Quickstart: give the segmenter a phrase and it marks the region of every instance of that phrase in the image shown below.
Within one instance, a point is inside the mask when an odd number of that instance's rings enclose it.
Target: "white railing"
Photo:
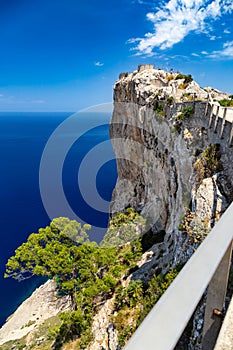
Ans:
[[[226,120],[232,123],[233,121],[233,110],[232,108],[220,106],[214,103],[212,103],[213,112],[216,116],[217,112],[218,109],[218,117],[220,118],[224,118],[224,114],[226,113]]]
[[[224,305],[229,269],[229,262],[231,258],[233,234],[233,202],[231,205],[205,239],[184,267],[171,285],[157,303],[133,335],[124,349],[127,350],[172,350],[176,345],[186,326],[194,312],[208,285],[209,285],[208,291],[203,332],[203,350],[208,350],[213,349],[219,329],[221,321],[218,317],[213,314],[214,310],[222,310]]]
[[[213,119],[214,117],[214,121],[213,130],[215,133],[217,128],[218,122],[218,120],[221,119],[221,125],[219,137],[222,139],[226,120],[227,121],[232,124],[231,128],[228,141],[228,145],[232,147],[233,133],[233,110],[232,108],[220,106],[219,103],[207,101],[206,110],[206,116],[207,114],[209,105],[211,106],[211,110],[209,120],[209,128],[211,127]]]

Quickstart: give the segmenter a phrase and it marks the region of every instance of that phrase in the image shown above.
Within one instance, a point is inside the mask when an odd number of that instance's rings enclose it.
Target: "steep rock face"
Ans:
[[[233,192],[233,152],[228,143],[231,124],[225,126],[223,138],[218,137],[221,124],[217,124],[216,133],[208,127],[211,108],[208,102],[215,90],[209,88],[205,90],[193,81],[187,84],[185,90],[181,80],[163,71],[149,68],[139,72],[121,75],[114,88],[114,109],[110,129],[111,137],[117,160],[118,178],[113,195],[111,207],[112,213],[121,211],[128,207],[132,207],[151,220],[151,227],[154,232],[165,230],[166,234],[162,249],[163,253],[160,257],[160,265],[172,266],[182,261],[186,261],[193,251],[190,247],[190,241],[185,237],[177,229],[183,216],[188,208],[196,212],[211,227],[227,207],[232,200]],[[198,183],[194,164],[197,160],[199,155],[211,144],[220,144],[222,171]],[[218,98],[223,100],[228,94],[218,92]],[[185,102],[185,98],[194,94],[195,100]],[[188,109],[190,114],[185,115]]]
[[[128,278],[149,281],[158,269],[164,273],[171,267],[175,267],[178,263],[185,263],[194,252],[202,239],[201,235],[211,229],[222,214],[233,200],[233,153],[229,143],[233,128],[231,121],[221,122],[215,117],[211,125],[212,108],[209,103],[216,99],[220,100],[228,98],[228,94],[210,88],[202,89],[196,82],[192,81],[185,85],[183,80],[176,80],[176,76],[151,68],[141,69],[133,73],[122,74],[114,86],[114,110],[111,122],[110,131],[113,146],[117,159],[118,179],[113,195],[111,206],[112,216],[115,212],[123,211],[128,207],[133,207],[142,215],[150,219],[152,231],[156,233],[162,230],[166,232],[163,242],[153,245],[143,256],[138,270]],[[195,349],[197,340],[201,333],[203,312],[197,312],[194,318],[193,332],[194,336],[190,341],[189,349]],[[183,216],[191,211],[192,215],[189,224],[197,234],[196,237],[191,237],[180,228]],[[218,150],[217,157],[209,155],[209,159],[204,159],[212,145],[216,145]],[[199,167],[202,162],[207,167],[207,171]]]
[[[93,335],[93,342],[88,346],[88,350],[117,350],[118,339],[116,330],[111,322],[110,317],[114,309],[114,300],[109,298],[101,308],[94,318],[92,327]]]

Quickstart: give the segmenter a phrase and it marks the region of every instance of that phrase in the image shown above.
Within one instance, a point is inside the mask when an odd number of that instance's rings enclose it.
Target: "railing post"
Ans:
[[[230,148],[232,144],[233,134],[233,121],[232,124],[230,135],[229,138],[229,143],[228,144]]]
[[[211,128],[212,121],[213,117],[214,106],[212,103],[211,108],[210,116],[209,123],[209,128]]]
[[[212,131],[216,132],[217,125],[219,116],[219,112],[220,106],[217,106],[216,116],[215,117],[214,130]]]
[[[228,307],[226,315],[224,318],[224,321],[219,334],[214,350],[228,350],[233,348],[233,331],[232,333],[233,325],[233,298],[232,298]]]
[[[226,109],[225,107],[223,115],[221,128],[219,137],[222,138],[223,133],[224,129],[226,116],[227,111],[227,107]]]
[[[208,94],[207,98],[205,110],[205,116],[207,116],[209,104],[209,96]]]
[[[204,321],[202,341],[202,350],[213,350],[218,336],[221,325],[222,318],[221,317],[221,313],[224,306],[229,273],[231,259],[232,249],[232,241],[213,276],[213,277],[209,285],[208,290],[205,312]]]

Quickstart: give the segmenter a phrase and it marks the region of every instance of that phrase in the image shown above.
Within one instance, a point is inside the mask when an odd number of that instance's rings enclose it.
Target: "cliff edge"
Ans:
[[[227,111],[229,117],[224,120],[218,116],[214,115],[214,108],[221,105],[217,101],[229,99],[229,95],[210,88],[203,89],[194,81],[190,75],[186,76],[179,73],[167,72],[147,65],[139,67],[138,71],[121,74],[114,88],[114,110],[110,127],[111,137],[117,161],[118,179],[113,195],[111,208],[113,212],[123,211],[128,207],[132,207],[151,220],[151,228],[154,233],[164,231],[163,252],[160,265],[167,265],[172,266],[178,262],[186,261],[193,251],[190,241],[180,230],[182,219],[189,210],[196,218],[210,229],[232,201],[233,195],[233,152],[229,142],[232,132],[233,113],[231,109]]]

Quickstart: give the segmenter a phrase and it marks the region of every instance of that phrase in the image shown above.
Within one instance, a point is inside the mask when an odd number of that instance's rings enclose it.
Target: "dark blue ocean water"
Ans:
[[[36,277],[20,282],[10,279],[3,279],[6,260],[13,254],[15,249],[26,240],[28,235],[49,224],[50,220],[42,203],[39,186],[39,169],[42,154],[47,141],[57,126],[68,119],[71,113],[0,113],[0,194],[1,202],[0,227],[0,326],[4,323],[5,319],[12,313],[25,298],[29,296],[36,287],[41,284],[42,280]],[[98,120],[100,125],[84,133],[70,148],[64,162],[62,177],[64,192],[72,209],[82,220],[95,226],[106,227],[108,222],[108,213],[102,213],[90,207],[81,196],[77,181],[77,176],[80,163],[85,156],[93,147],[101,142],[109,139],[108,125],[110,118],[110,114],[104,113],[85,113],[77,116],[78,121],[75,126],[88,124],[89,130],[90,120]],[[96,175],[96,185],[99,193],[105,200],[110,201],[112,192],[115,185],[117,175],[115,161],[111,160],[102,165]],[[61,144],[71,136],[77,130],[68,130],[65,135],[61,135]],[[99,232],[92,232],[91,238],[100,241],[102,237]],[[90,166],[90,171],[86,175],[86,190],[89,186],[88,179],[92,170]],[[59,147],[54,151],[54,157],[59,156]],[[110,144],[107,150],[114,157]],[[56,198],[53,205],[56,206]]]

